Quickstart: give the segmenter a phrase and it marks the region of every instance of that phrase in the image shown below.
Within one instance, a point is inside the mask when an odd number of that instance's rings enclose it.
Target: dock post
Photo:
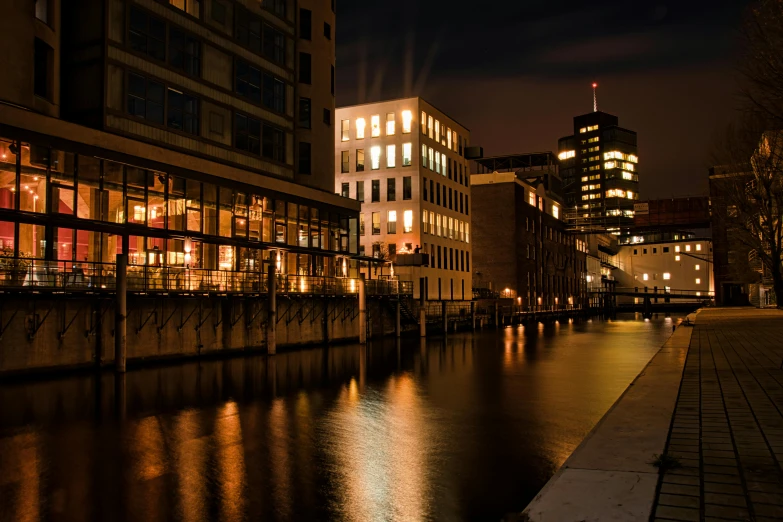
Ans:
[[[420,278],[420,304],[419,315],[420,337],[422,338],[426,337],[426,282],[425,278]]]
[[[359,276],[358,296],[359,302],[359,344],[366,344],[367,340],[367,321],[366,298],[366,289],[365,274],[361,273]]]
[[[476,312],[475,301],[471,301],[471,313],[472,327],[472,331],[476,331]]]
[[[117,254],[116,259],[116,301],[115,324],[115,371],[118,373],[126,373],[126,359],[127,337],[126,333],[127,317],[127,254]]]
[[[267,281],[269,305],[267,327],[267,351],[268,355],[276,355],[276,335],[277,313],[276,301],[277,279],[276,267],[273,263],[268,268],[268,276]]]
[[[401,335],[401,308],[402,304],[399,298],[396,303],[395,318],[395,334],[398,339]]]
[[[442,322],[444,337],[448,332],[448,324],[447,307],[447,303],[444,299],[444,301],[441,301],[442,318]]]

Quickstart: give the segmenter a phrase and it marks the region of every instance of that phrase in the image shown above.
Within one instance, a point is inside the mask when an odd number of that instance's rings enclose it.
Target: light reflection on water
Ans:
[[[447,341],[410,339],[378,341],[368,346],[339,346],[284,353],[271,358],[260,356],[150,368],[131,372],[117,384],[112,374],[0,385],[0,521],[75,520],[181,521],[224,520],[438,520],[497,519],[526,505],[633,379],[670,334],[671,322],[660,321],[568,322],[453,335]]]

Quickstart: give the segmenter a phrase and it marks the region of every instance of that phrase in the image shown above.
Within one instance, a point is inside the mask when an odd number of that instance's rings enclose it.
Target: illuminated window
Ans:
[[[681,260],[681,256],[679,255],[675,255],[675,261],[679,261]]]
[[[434,171],[434,151],[432,147],[428,147],[428,151],[429,169]]]
[[[553,215],[555,218],[559,218],[559,207],[555,205],[553,205],[552,212],[553,210]]]
[[[453,150],[456,151],[457,151],[458,136],[456,131],[453,131],[452,141],[453,145]]]
[[[396,229],[397,215],[395,210],[389,210],[387,217],[387,234],[396,234]]]
[[[701,292],[699,291],[697,291],[696,294],[696,296],[701,296]]]
[[[604,163],[604,168],[607,169],[612,169],[617,167],[617,162],[613,161],[608,161]]]
[[[427,124],[428,134],[429,138],[433,139],[433,131],[434,119],[432,116],[428,116]]]
[[[632,163],[624,162],[621,164],[624,169],[632,172],[635,170],[635,166]]]
[[[344,141],[348,141],[349,139],[349,120],[342,120],[341,123],[341,140]]]
[[[643,275],[643,280],[646,281],[650,278],[649,277],[647,273],[646,273],[644,274]]]
[[[379,115],[372,115],[371,118],[371,137],[379,137],[381,132],[380,129],[380,119]]]
[[[442,233],[442,218],[440,214],[436,214],[436,235],[441,237]]]
[[[391,112],[392,113],[387,113],[386,120],[386,134],[387,136],[395,134],[395,113]]]
[[[536,197],[534,193],[530,191],[529,196],[529,203],[531,206],[535,206],[536,204]]]
[[[627,191],[626,195],[627,199],[635,199],[635,196],[633,192],[631,191]]]
[[[409,110],[403,110],[402,113],[402,133],[405,134],[410,133],[412,128],[412,112]]]
[[[672,279],[671,278],[671,274],[669,273],[664,273],[663,275],[663,279],[666,280]]]
[[[364,139],[365,135],[365,129],[366,123],[364,118],[357,118],[356,123],[356,139]]]
[[[678,245],[676,246],[675,247],[675,252],[680,252],[680,246]]]
[[[428,214],[426,210],[422,212],[422,233],[425,234],[428,232],[428,228],[427,224]]]
[[[699,271],[700,269],[700,265],[698,264],[695,265],[695,270]]]
[[[686,245],[685,247],[685,251],[688,252],[692,251],[691,250],[691,245]]]
[[[371,234],[374,235],[379,235],[381,230],[380,225],[380,212],[371,212],[371,221],[372,225]]]
[[[387,150],[386,154],[387,162],[387,168],[394,168],[396,165],[396,145],[392,144],[387,146]]]
[[[441,155],[441,163],[442,175],[446,176],[447,174],[447,157],[445,153]]]
[[[412,143],[403,143],[402,148],[402,167],[410,166],[412,162]]]
[[[427,133],[427,126],[426,128],[427,121],[427,117],[426,112],[422,111],[421,114],[421,128],[422,134],[426,135]]]
[[[412,232],[413,220],[413,210],[404,210],[403,220],[404,222],[404,233],[408,233]]]
[[[695,281],[696,284],[701,284],[701,280],[700,278],[696,278]]]
[[[623,179],[627,180],[631,180],[633,179],[633,175],[631,173],[623,171],[622,174]]]
[[[441,154],[439,151],[435,151],[435,169],[436,173],[441,173]]]
[[[380,168],[380,164],[381,148],[380,146],[374,146],[370,148],[371,156],[371,169],[376,170]]]
[[[434,235],[435,233],[435,216],[434,212],[429,212],[429,214],[430,234]]]
[[[588,138],[588,143],[594,143],[599,141],[599,137],[597,136],[594,137],[589,139]]]
[[[470,243],[469,236],[469,223],[466,222],[465,225],[465,241],[466,243]]]
[[[447,141],[447,145],[448,149],[452,150],[452,132],[450,128],[447,128],[446,133]]]
[[[439,120],[435,120],[435,126],[434,130],[435,134],[434,140],[439,142],[440,140],[440,124]]]
[[[696,247],[696,251],[701,251],[701,244],[697,244]]]
[[[575,150],[571,150],[567,151],[563,151],[558,154],[558,158],[561,160],[564,160],[575,157]]]

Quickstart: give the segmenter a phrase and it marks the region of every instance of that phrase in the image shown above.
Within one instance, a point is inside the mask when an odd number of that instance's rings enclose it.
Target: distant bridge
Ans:
[[[644,317],[651,317],[654,313],[670,311],[675,311],[683,306],[695,308],[707,302],[714,301],[714,292],[703,292],[689,289],[665,290],[645,288],[635,287],[631,288],[616,288],[591,292],[591,302],[598,301],[604,310],[604,314],[610,316],[619,311],[641,311]],[[617,296],[626,297],[632,297],[642,301],[617,305]]]

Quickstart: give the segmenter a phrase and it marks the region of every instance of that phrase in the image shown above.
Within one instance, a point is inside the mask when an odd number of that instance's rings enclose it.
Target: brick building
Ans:
[[[473,267],[474,289],[490,288],[502,297],[515,298],[518,305],[525,309],[577,306],[585,304],[587,288],[585,280],[587,244],[578,237],[568,234],[562,218],[562,203],[555,194],[545,189],[543,180],[535,185],[523,179],[536,177],[530,171],[513,171],[471,174],[472,203],[471,207],[474,237],[474,263]]]

